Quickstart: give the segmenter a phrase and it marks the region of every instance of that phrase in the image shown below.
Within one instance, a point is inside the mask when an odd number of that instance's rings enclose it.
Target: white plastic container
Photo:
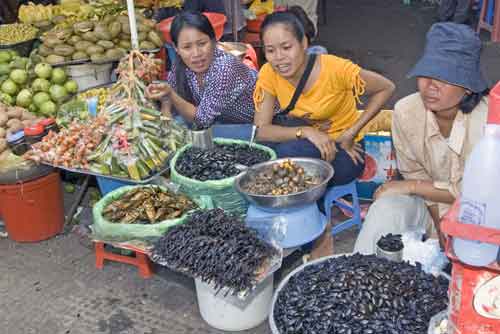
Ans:
[[[68,75],[78,83],[79,92],[83,91],[89,88],[110,83],[111,81],[112,63],[98,64],[87,63],[85,64],[73,65],[67,66]]]
[[[211,326],[217,329],[227,331],[241,331],[253,328],[265,321],[269,314],[273,293],[273,277],[272,275],[256,287],[256,291],[249,296],[248,303],[243,307],[237,297],[233,296],[224,297],[223,290],[217,296],[214,289],[209,284],[203,283],[200,279],[195,279],[195,283],[198,300],[198,304],[202,318]]]
[[[467,160],[465,167],[462,185],[462,195],[460,202],[459,222],[466,224],[473,224],[500,230],[500,83],[490,92],[488,118],[484,136],[474,148]],[[453,238],[453,249],[458,258],[466,264],[474,266],[486,266],[496,261],[499,250],[498,245],[484,243],[474,240]]]

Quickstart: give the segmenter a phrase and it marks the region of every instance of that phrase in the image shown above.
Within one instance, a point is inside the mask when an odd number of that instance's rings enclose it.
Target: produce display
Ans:
[[[0,138],[4,138],[8,135],[24,128],[32,125],[40,120],[37,116],[31,113],[27,110],[23,108],[14,106],[10,106],[0,103]]]
[[[407,263],[398,263],[379,258],[373,255],[368,256],[356,254],[351,256],[341,256],[306,266],[303,270],[293,275],[278,294],[273,316],[280,333],[329,333],[418,334],[427,333],[430,318],[447,307],[448,297],[447,298],[448,283],[447,279],[426,274],[419,265],[413,266]]]
[[[128,57],[123,59],[118,66],[119,80],[109,91],[109,102],[101,113],[108,116],[108,133],[102,144],[89,159],[92,163],[91,170],[101,174],[117,176],[138,180],[144,179],[165,166],[170,155],[187,142],[187,129],[179,125],[169,118],[163,116],[144,95],[146,85],[152,81],[157,79],[160,74],[161,61],[146,56],[135,50],[130,53]]]
[[[97,113],[105,108],[110,88],[93,88],[78,94],[75,98],[63,104],[58,108],[56,120],[59,126],[67,127],[74,121],[85,121],[90,117],[89,106],[87,101],[93,97],[97,98],[96,114]]]
[[[172,228],[154,244],[151,257],[155,261],[172,269],[200,279],[205,282],[214,284],[216,289],[229,288],[226,292],[234,294],[251,289],[257,283],[259,277],[271,263],[273,257],[277,255],[277,251],[270,245],[259,238],[254,230],[248,228],[239,217],[226,214],[221,208],[205,211],[198,211],[191,215],[186,223]]]
[[[45,63],[40,63],[33,67],[29,58],[17,56],[15,52],[8,50],[0,50],[0,102],[10,105],[15,105],[23,107],[36,114],[51,117],[55,117],[59,104],[67,100],[70,95],[78,92],[78,85],[74,80],[70,80],[63,68],[54,68],[50,65]]]
[[[18,16],[20,22],[32,24],[41,29],[46,29],[54,26],[65,27],[69,27],[78,22],[91,19],[97,20],[106,16],[115,14],[127,10],[124,2],[120,0],[92,0],[87,3],[77,0],[75,1],[65,1],[57,5],[44,5],[40,4],[36,5],[31,2],[25,5],[20,5]]]
[[[56,28],[44,34],[42,37],[43,42],[38,49],[38,53],[48,64],[58,64],[70,61],[77,61],[90,60],[97,63],[119,60],[131,49],[129,18],[125,15],[121,15],[115,16],[109,15],[98,21],[86,21],[78,22],[67,28]],[[147,50],[155,49],[164,45],[161,36],[155,29],[155,23],[141,15],[136,15],[139,44],[140,49]]]
[[[38,162],[43,162],[58,166],[62,166],[68,168],[89,169],[90,165],[89,161],[92,154],[101,147],[100,145],[107,131],[106,121],[108,120],[104,117],[97,117],[86,123],[82,122],[73,122],[68,128],[62,129],[58,133],[50,132],[39,142],[32,145],[32,150],[26,153],[25,158]]]
[[[205,150],[198,148],[192,147],[188,149],[181,155],[176,164],[176,170],[182,175],[194,179],[202,181],[213,180],[218,180],[235,176],[242,171],[238,165],[250,166],[262,162],[267,161],[271,158],[267,152],[249,145],[226,145],[216,144],[213,149]]]
[[[89,99],[93,97],[97,97],[98,99],[98,104],[97,109],[98,111],[104,108],[108,97],[110,88],[106,87],[102,87],[100,88],[95,88],[87,90],[78,94],[78,99],[85,100]]]
[[[288,160],[280,163],[276,163],[264,170],[260,171],[248,182],[242,186],[243,190],[251,194],[266,195],[271,195],[275,196],[292,194],[304,191],[320,184],[322,180],[317,177],[307,175],[303,167],[292,161]]]
[[[57,113],[56,121],[59,126],[67,128],[69,125],[75,121],[87,121],[90,117],[87,102],[79,98],[75,98],[61,105],[58,110]]]
[[[103,216],[110,222],[126,224],[136,223],[143,224],[152,224],[169,219],[179,218],[187,212],[197,208],[197,205],[184,195],[165,191],[158,187],[150,186],[145,187],[139,187],[130,191],[117,200],[107,205],[102,212]]]
[[[185,0],[135,0],[134,4],[139,7],[144,7],[148,8],[150,7],[154,7],[157,3],[159,8],[172,7],[181,8]]]
[[[25,5],[20,5],[18,13],[18,18],[20,22],[34,25],[40,27],[45,27],[54,24],[59,24],[65,22],[70,23],[70,21],[85,19],[89,18],[93,11],[92,6],[78,1],[76,2],[67,2],[60,5],[51,5],[35,4],[31,2]]]
[[[405,247],[402,241],[402,235],[400,234],[392,235],[394,234],[390,233],[380,238],[377,243],[377,246],[383,250],[392,252],[396,252],[401,250]]]
[[[23,24],[16,23],[10,24],[0,25],[0,45],[6,45],[19,43],[27,41],[36,38],[38,33],[38,29],[28,24]]]

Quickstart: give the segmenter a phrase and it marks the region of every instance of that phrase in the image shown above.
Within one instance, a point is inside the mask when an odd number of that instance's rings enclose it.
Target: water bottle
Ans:
[[[459,217],[460,223],[469,224],[474,224],[486,227],[500,229],[500,82],[490,93],[488,119],[484,136],[474,148],[466,163],[463,178]],[[461,261],[471,266],[486,266],[496,261],[500,249],[497,245],[466,239],[454,238],[453,243],[454,252]]]

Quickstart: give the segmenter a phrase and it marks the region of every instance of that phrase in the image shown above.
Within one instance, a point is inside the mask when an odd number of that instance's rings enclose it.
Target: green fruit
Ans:
[[[28,108],[28,110],[32,113],[37,113],[38,109],[36,105],[32,103]]]
[[[38,78],[34,80],[31,87],[33,92],[48,92],[50,88],[51,84],[50,83],[47,79]]]
[[[13,105],[14,101],[14,98],[8,94],[2,92],[1,94],[0,92],[0,102],[1,102],[8,105]]]
[[[10,53],[12,59],[16,57],[19,57],[19,53],[15,50],[11,49],[7,51]]]
[[[63,86],[56,84],[52,86],[51,86],[49,90],[50,95],[52,100],[58,103],[62,102],[68,95],[67,91],[64,86]]]
[[[16,69],[20,69],[25,70],[27,66],[29,59],[24,57],[17,57],[13,59],[10,64],[11,68]]]
[[[44,63],[40,63],[36,65],[34,70],[36,75],[40,78],[47,79],[51,77],[52,70],[52,66],[50,64]]]
[[[33,102],[35,106],[40,107],[47,101],[50,101],[51,98],[49,94],[45,92],[37,92],[33,97]]]
[[[46,62],[52,65],[60,64],[65,62],[66,61],[65,57],[56,55],[54,54],[52,54],[46,57]]]
[[[64,185],[64,189],[66,193],[74,193],[76,189],[75,185],[69,183],[65,183]]]
[[[10,74],[10,76],[9,76],[11,80],[20,85],[21,85],[25,84],[28,78],[28,74],[25,70],[19,69],[14,69]]]
[[[73,80],[68,80],[64,85],[64,86],[68,93],[72,94],[76,94],[78,91],[78,86],[77,82]]]
[[[1,91],[12,96],[16,95],[17,91],[18,91],[18,87],[15,82],[10,79],[7,79],[1,86]]]
[[[11,53],[7,50],[0,50],[0,63],[7,63],[11,61],[12,57]]]
[[[11,69],[9,64],[7,63],[0,63],[0,75],[2,75],[9,74]]]
[[[32,102],[33,97],[31,91],[28,89],[22,89],[19,93],[16,98],[16,105],[19,106],[26,108],[29,107]]]
[[[51,81],[52,83],[61,85],[65,83],[63,82],[66,82],[67,78],[66,72],[61,68],[54,68],[51,75]]]
[[[50,101],[46,101],[41,105],[39,109],[40,113],[41,113],[46,116],[55,116],[55,115],[57,111],[57,106],[54,102]]]

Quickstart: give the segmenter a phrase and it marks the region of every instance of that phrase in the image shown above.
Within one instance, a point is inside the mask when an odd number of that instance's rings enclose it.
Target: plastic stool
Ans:
[[[353,226],[361,227],[361,213],[355,179],[353,182],[343,185],[331,187],[327,191],[324,198],[324,206],[327,217],[327,221],[331,222],[331,214],[333,206],[336,206],[353,214],[351,218],[332,227],[332,235],[337,234]],[[352,195],[352,204],[350,205],[346,204],[341,198],[347,195]]]
[[[491,41],[496,42],[500,42],[500,1],[492,0],[483,0],[480,13],[479,20],[476,31],[479,33],[481,29],[488,30],[491,34]],[[493,12],[493,23],[490,25],[492,12]]]
[[[104,265],[104,261],[107,260],[118,262],[125,263],[133,265],[137,267],[139,271],[139,275],[143,278],[147,279],[152,277],[153,275],[152,265],[147,255],[138,251],[134,251],[135,253],[135,257],[116,254],[106,251],[104,247],[106,243],[96,241],[95,244],[96,268],[99,269],[103,269]]]

